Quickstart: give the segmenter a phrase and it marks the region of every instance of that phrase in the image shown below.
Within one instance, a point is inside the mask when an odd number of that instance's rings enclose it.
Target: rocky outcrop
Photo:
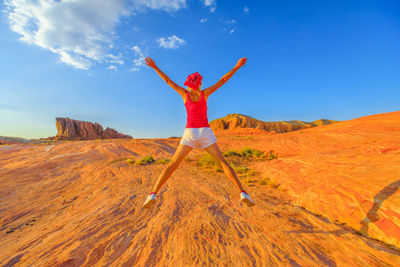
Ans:
[[[337,121],[322,119],[313,122],[295,121],[288,121],[268,122],[259,120],[246,115],[235,113],[237,114],[229,114],[225,117],[216,119],[210,122],[210,126],[213,130],[217,131],[226,130],[231,130],[243,128],[251,128],[255,129],[262,130],[273,133],[283,133],[303,129],[322,125],[331,124],[337,122]]]
[[[49,138],[51,139],[64,140],[82,140],[105,139],[128,138],[132,139],[133,137],[129,135],[122,134],[111,128],[106,128],[104,131],[102,126],[98,123],[93,123],[85,121],[81,121],[68,118],[56,118],[57,136]]]

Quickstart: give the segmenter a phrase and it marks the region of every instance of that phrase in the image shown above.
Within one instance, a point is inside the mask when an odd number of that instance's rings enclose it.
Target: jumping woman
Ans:
[[[243,58],[239,59],[235,67],[221,78],[216,84],[201,91],[202,76],[197,72],[188,76],[184,84],[188,88],[185,89],[174,82],[156,66],[155,62],[148,56],[145,60],[147,65],[155,70],[162,79],[177,92],[182,96],[185,105],[187,114],[187,121],[185,129],[179,145],[171,161],[161,173],[151,193],[146,198],[143,208],[151,208],[154,204],[156,199],[156,195],[162,186],[179,166],[181,162],[193,148],[200,148],[205,149],[222,168],[227,177],[233,182],[240,192],[240,197],[241,201],[249,206],[255,205],[249,194],[245,191],[232,167],[228,164],[216,143],[217,139],[208,123],[207,112],[207,100],[209,96],[229,80],[237,70],[243,66],[246,62],[247,58]]]

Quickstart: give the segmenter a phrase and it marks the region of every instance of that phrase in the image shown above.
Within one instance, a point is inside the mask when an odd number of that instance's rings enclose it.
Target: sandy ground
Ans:
[[[273,149],[279,158],[274,160],[256,159],[245,163],[257,172],[249,177],[241,176],[241,180],[257,205],[251,208],[239,203],[239,192],[223,173],[197,165],[196,158],[205,151],[194,150],[159,192],[155,208],[145,211],[141,206],[165,165],[156,163],[138,166],[126,162],[125,158],[138,159],[150,154],[156,159],[171,158],[180,139],[148,139],[59,142],[0,146],[0,266],[17,266],[397,266],[400,261],[398,229],[400,222],[398,217],[400,203],[398,187],[400,155],[399,151],[400,113],[389,113],[346,122],[278,135],[217,135],[221,150],[240,149],[247,146],[265,151]]]

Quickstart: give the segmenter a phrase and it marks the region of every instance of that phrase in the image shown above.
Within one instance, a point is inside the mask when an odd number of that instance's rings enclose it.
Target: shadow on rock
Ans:
[[[400,180],[397,180],[384,188],[375,195],[373,199],[374,203],[370,210],[367,212],[366,216],[363,220],[359,221],[362,226],[360,230],[360,231],[363,235],[368,236],[368,224],[371,223],[375,222],[379,220],[378,211],[380,208],[384,200],[385,200],[395,193],[399,188],[400,186]]]

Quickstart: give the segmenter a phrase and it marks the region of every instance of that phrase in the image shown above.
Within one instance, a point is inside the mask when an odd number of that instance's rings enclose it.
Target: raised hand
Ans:
[[[151,68],[155,68],[156,66],[155,62],[149,57],[146,57],[145,59],[146,65],[150,66]]]
[[[236,65],[238,68],[242,67],[246,62],[247,58],[245,57],[240,59],[239,59]]]

